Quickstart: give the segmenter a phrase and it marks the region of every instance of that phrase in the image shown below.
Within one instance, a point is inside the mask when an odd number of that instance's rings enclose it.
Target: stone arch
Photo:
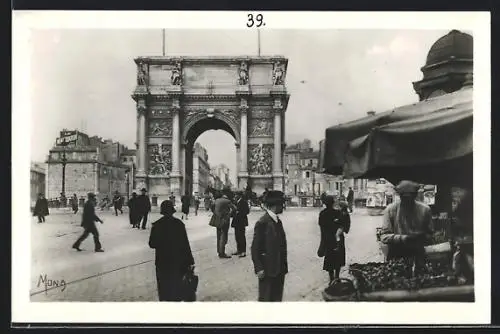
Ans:
[[[181,155],[184,162],[182,173],[183,174],[182,187],[184,193],[193,194],[194,177],[193,172],[194,167],[193,164],[194,144],[200,135],[209,130],[223,130],[234,138],[236,146],[236,175],[239,175],[238,160],[240,159],[239,146],[241,136],[239,127],[239,123],[237,124],[229,117],[222,114],[216,114],[211,117],[203,113],[194,115],[184,122],[181,136],[182,140],[182,146],[183,150]]]
[[[193,130],[195,133],[199,131],[195,127],[202,125],[203,131],[197,134],[195,139],[204,132],[208,130],[215,130],[220,129],[225,131],[232,135],[238,145],[241,141],[240,130],[240,125],[235,123],[233,120],[226,116],[221,114],[214,114],[213,117],[209,117],[205,114],[196,114],[184,122],[182,137],[182,141],[185,145],[190,141],[189,137],[193,135]],[[203,127],[203,122],[208,122],[205,124],[213,123],[213,125],[221,125],[218,127],[212,128],[211,126],[207,126]]]

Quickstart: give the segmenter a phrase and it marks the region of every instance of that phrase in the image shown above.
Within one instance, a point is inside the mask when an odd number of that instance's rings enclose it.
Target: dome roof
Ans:
[[[452,30],[446,35],[440,38],[433,44],[428,53],[427,58],[426,65],[431,65],[448,60],[453,57],[459,59],[473,59],[473,37],[470,35],[456,30]]]

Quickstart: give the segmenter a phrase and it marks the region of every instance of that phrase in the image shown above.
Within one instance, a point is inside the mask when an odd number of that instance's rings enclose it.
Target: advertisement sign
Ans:
[[[64,146],[66,144],[75,144],[77,141],[78,136],[76,131],[67,131],[65,132],[61,132],[61,133],[60,137],[56,139],[56,145],[60,146]]]

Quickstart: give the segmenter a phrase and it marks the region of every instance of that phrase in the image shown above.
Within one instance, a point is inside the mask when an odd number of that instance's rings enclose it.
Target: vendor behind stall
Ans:
[[[402,258],[408,259],[423,258],[425,253],[424,248],[426,242],[431,233],[430,229],[432,218],[430,207],[416,200],[419,188],[419,184],[406,180],[400,182],[395,189],[399,196],[400,200],[389,205],[384,212],[384,218],[380,236],[380,241],[389,245],[387,260]]]

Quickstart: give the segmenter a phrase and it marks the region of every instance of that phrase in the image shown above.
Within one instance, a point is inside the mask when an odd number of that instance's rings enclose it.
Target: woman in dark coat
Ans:
[[[37,199],[33,213],[33,217],[34,216],[38,217],[38,223],[46,222],[45,221],[45,216],[49,215],[48,204],[48,203],[47,199],[45,199],[43,194],[39,194],[39,198]]]
[[[183,220],[185,215],[186,219],[188,219],[188,217],[189,211],[191,199],[189,195],[183,195],[181,199],[181,204],[182,218]]]
[[[191,250],[184,223],[180,220],[174,217],[175,209],[172,202],[167,200],[161,203],[161,213],[164,217],[153,223],[149,241],[149,247],[156,249],[155,260],[158,290],[160,301],[183,301],[182,289],[183,279],[185,275],[194,269],[194,261]]]
[[[341,267],[345,266],[346,261],[344,233],[348,233],[350,226],[350,218],[348,213],[346,214],[344,209],[338,210],[334,208],[334,200],[333,196],[327,196],[322,200],[326,207],[319,215],[319,223],[321,231],[321,239],[319,248],[317,254],[320,257],[324,257],[324,262],[323,269],[329,273],[330,281],[339,278]]]

